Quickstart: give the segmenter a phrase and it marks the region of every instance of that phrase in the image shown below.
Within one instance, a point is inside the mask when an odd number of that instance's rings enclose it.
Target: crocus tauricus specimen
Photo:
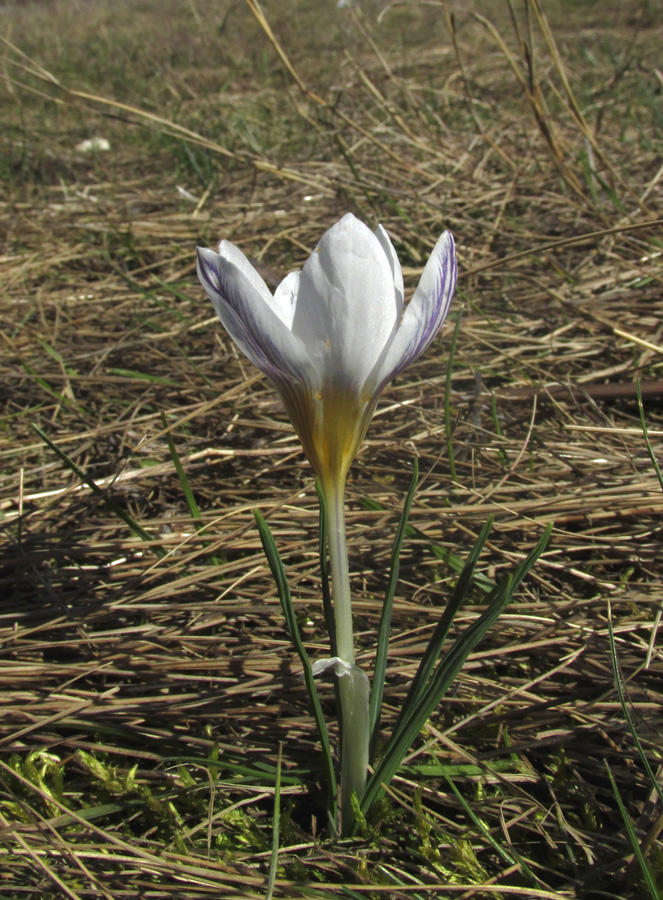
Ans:
[[[380,225],[374,232],[349,213],[326,232],[301,271],[290,273],[272,294],[242,252],[227,240],[220,243],[218,252],[198,247],[198,275],[222,322],[237,345],[272,382],[280,394],[308,458],[319,478],[327,505],[339,685],[343,726],[343,745],[341,749],[341,812],[345,832],[352,817],[351,793],[362,794],[368,759],[367,679],[355,664],[350,590],[344,522],[344,490],[347,473],[367,429],[382,390],[389,381],[427,349],[445,319],[455,289],[457,270],[453,238],[445,231],[433,249],[412,299],[405,305],[401,267],[386,231]]]

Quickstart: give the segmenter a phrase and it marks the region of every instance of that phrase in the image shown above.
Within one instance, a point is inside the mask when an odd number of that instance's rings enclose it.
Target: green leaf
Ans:
[[[511,594],[511,579],[509,575],[495,589],[489,600],[490,606],[458,639],[437,669],[431,683],[413,708],[406,710],[392,736],[383,757],[371,776],[362,799],[362,804],[366,813],[381,795],[384,786],[389,784],[419,733],[461,669],[468,656],[499,616],[506,605]]]
[[[377,648],[369,710],[370,744],[370,754],[372,758],[379,731],[390,634],[393,605],[400,569],[400,556],[408,519],[416,491],[419,473],[418,461],[416,456],[413,461],[413,472],[411,482],[406,497],[392,549],[390,565],[390,574],[382,610],[378,633]]]
[[[502,438],[503,435],[497,410],[497,405],[495,395],[491,393],[491,414],[493,422],[493,426],[497,437]],[[509,463],[508,457],[503,446],[498,449],[498,455],[503,466],[508,467]]]
[[[439,658],[445,640],[457,613],[460,609],[471,587],[477,561],[490,532],[494,517],[490,517],[482,529],[469,555],[464,568],[457,582],[451,597],[431,637],[403,706],[399,723],[406,711],[413,708],[420,699],[428,683],[432,671]]]
[[[434,542],[423,532],[409,523],[405,530],[405,536],[414,537],[426,543],[433,556],[448,565],[455,572],[460,573],[464,570],[465,563],[462,557]],[[495,582],[480,572],[474,576],[474,585],[485,593],[490,593],[495,586]],[[383,511],[387,509],[384,504],[372,498],[364,497],[360,500],[362,506],[366,509],[374,511]]]
[[[21,360],[21,364],[25,371],[35,378],[36,383],[58,403],[74,409],[81,414],[83,414],[81,407],[73,400],[68,397],[63,391],[59,391],[51,386],[46,379],[38,375],[35,369],[30,366],[27,362]]]
[[[633,739],[641,761],[651,783],[659,798],[659,800],[663,805],[663,791],[646,755],[630,713],[624,689],[623,681],[617,656],[612,619],[611,605],[608,599],[608,628],[610,651],[614,677],[621,708],[630,733]]]
[[[622,817],[628,836],[643,877],[648,887],[653,900],[663,900],[662,896],[656,884],[655,878],[651,871],[640,846],[639,840],[623,802],[611,769],[606,759],[605,764],[614,795]]]
[[[272,830],[272,847],[271,852],[267,887],[265,896],[265,900],[271,900],[273,893],[276,879],[279,847],[280,819],[280,801],[281,779],[282,755],[283,745],[281,741],[279,744],[277,763],[277,769],[275,782],[274,803],[274,808]]]
[[[51,344],[36,335],[35,340],[50,357],[61,365],[64,372],[69,375],[78,375],[77,370],[67,365],[66,361],[62,356]]]
[[[139,380],[172,387],[181,387],[179,383],[171,379],[149,374],[134,370],[130,370],[119,368],[110,368],[107,370],[108,374],[122,377],[126,377],[133,380]]]
[[[455,679],[469,655],[494,623],[510,600],[516,589],[547,546],[552,529],[550,523],[534,548],[521,564],[495,587],[488,599],[488,608],[456,641],[448,653],[438,665],[427,686],[413,708],[407,709],[394,732],[383,756],[369,780],[362,798],[362,809],[366,813],[381,795],[385,785],[389,784],[420,731]]]
[[[468,817],[476,828],[504,860],[510,865],[517,865],[532,884],[536,887],[540,886],[542,883],[534,874],[525,861],[515,850],[512,845],[508,851],[496,840],[480,818],[473,811],[449,776],[445,774],[445,778]]]
[[[201,518],[198,506],[184,469],[168,426],[165,414],[161,412],[161,419],[172,460],[177,474],[195,527],[198,532],[202,534],[206,527]],[[227,562],[227,558],[223,554],[211,557],[212,565],[221,565]]]
[[[65,464],[84,483],[103,501],[105,505],[127,525],[133,533],[144,541],[153,544],[153,537],[141,527],[133,518],[103,490],[97,485],[95,481],[50,439],[36,424],[32,422],[32,427],[40,437],[47,445]],[[152,550],[157,557],[162,558],[166,552],[160,547],[152,545]]]
[[[313,709],[313,713],[323,750],[323,759],[329,793],[328,800],[328,812],[330,823],[336,823],[336,781],[332,755],[326,726],[313,676],[311,664],[300,634],[295,611],[282,561],[270,529],[262,514],[256,509],[254,515],[259,532],[263,549],[276,584],[279,597],[289,633],[303,667],[306,686]]]
[[[663,490],[663,475],[659,466],[657,458],[650,441],[644,411],[640,380],[637,383],[637,393],[639,413],[644,438],[650,459],[654,467],[660,485]]]

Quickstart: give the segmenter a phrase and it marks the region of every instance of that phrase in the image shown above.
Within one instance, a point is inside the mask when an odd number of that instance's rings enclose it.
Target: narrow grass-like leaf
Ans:
[[[452,439],[451,410],[450,399],[453,364],[456,346],[462,318],[462,311],[459,311],[457,315],[448,355],[444,402],[445,414],[445,424],[447,445],[450,473],[452,481],[456,482],[456,475],[455,462]]]
[[[502,431],[497,410],[497,405],[495,395],[491,393],[491,415],[492,417],[494,430],[496,435],[501,438],[503,437]],[[505,467],[508,466],[508,457],[504,448],[500,447],[498,450],[498,455],[502,463]]]
[[[496,620],[506,605],[511,594],[511,577],[506,577],[495,589],[489,600],[490,606],[458,639],[437,669],[430,685],[413,708],[406,711],[391,738],[384,754],[369,780],[361,801],[365,813],[381,795],[384,785],[388,785],[417,736],[459,672],[467,657]]]
[[[615,682],[620,703],[625,720],[638,752],[640,759],[653,787],[658,795],[660,801],[663,805],[663,791],[655,774],[652,769],[636,730],[629,709],[625,693],[616,650],[610,601],[608,601],[608,630],[611,660]]]
[[[487,829],[484,823],[474,812],[449,776],[445,774],[445,778],[460,804],[478,832],[482,834],[484,838],[508,864],[519,866],[522,872],[529,880],[533,886],[538,887],[542,884],[519,854],[516,853],[513,849],[507,850],[498,842],[494,838],[489,829]]]
[[[602,178],[600,174],[594,170],[593,175],[596,180],[607,195],[619,213],[623,215],[627,212],[626,208],[614,189],[610,185],[606,180]]]
[[[381,795],[384,785],[388,785],[420,731],[458,674],[468,656],[494,623],[510,600],[515,590],[547,546],[553,526],[549,524],[536,545],[516,570],[501,581],[488,598],[488,608],[456,641],[445,657],[438,665],[428,685],[413,709],[408,709],[393,734],[383,756],[369,780],[362,798],[362,808],[365,814]]]
[[[215,778],[216,783],[233,785],[250,784],[266,784],[274,781],[276,774],[276,768],[273,764],[257,762],[251,765],[238,763],[231,759],[224,753],[221,759],[204,758],[193,756],[182,756],[164,757],[164,762],[172,762],[178,765],[192,765],[210,770],[217,776],[219,770],[227,770],[231,775]],[[299,787],[315,776],[314,770],[299,766],[296,772],[281,773],[281,783]]]
[[[663,897],[658,889],[653,875],[641,849],[639,841],[632,823],[620,795],[619,790],[608,762],[606,759],[605,764],[607,772],[617,804],[619,808],[633,851],[637,859],[643,877],[648,887],[653,900],[663,900]]]
[[[475,566],[492,527],[494,517],[490,517],[482,529],[469,555],[466,563],[443,614],[440,619],[430,639],[410,688],[398,720],[399,724],[407,710],[414,708],[423,695],[434,667],[438,660],[449,630],[471,587]]]
[[[92,806],[76,810],[76,817],[88,821],[93,821],[97,819],[105,819],[110,816],[120,813],[124,819],[128,818],[129,813],[144,806],[145,802],[141,797],[134,799],[124,799],[120,801],[94,806]],[[76,819],[65,813],[54,817],[49,821],[49,825],[56,828],[67,826],[75,823]]]
[[[190,486],[184,469],[182,465],[164,414],[162,411],[161,416],[161,420],[171,456],[174,465],[184,494],[191,517],[198,523],[200,523],[200,513],[193,493]]]
[[[524,771],[524,767],[519,765],[518,759],[514,762],[513,756],[502,760],[495,760],[477,765],[469,763],[445,764],[439,762],[424,764],[411,764],[403,765],[400,771],[412,777],[419,776],[426,778],[438,778],[442,776],[455,777],[477,777],[488,773],[513,772],[514,766],[520,771]]]
[[[101,499],[107,507],[127,525],[133,533],[144,541],[153,544],[154,538],[147,532],[118,504],[104,491],[96,483],[82,468],[56,445],[48,437],[36,424],[32,423],[33,429],[47,445],[65,464],[77,477],[91,489],[93,493]],[[160,547],[152,545],[152,550],[159,559],[165,555],[165,551]]]
[[[183,491],[187,505],[195,527],[198,532],[202,534],[206,527],[201,518],[198,506],[181,461],[174,442],[165,416],[162,411],[161,416],[161,420],[171,457]],[[213,565],[221,565],[228,561],[224,556],[215,556],[209,557]]]
[[[34,377],[36,383],[59,404],[75,409],[82,415],[84,411],[80,408],[78,404],[63,392],[57,390],[50,385],[47,380],[37,374],[36,370],[25,361],[21,361],[21,365],[28,374]]]
[[[266,894],[264,900],[271,900],[275,885],[277,870],[279,844],[280,822],[280,800],[281,778],[282,756],[283,743],[280,741],[278,750],[277,767],[274,797],[274,806],[272,830],[272,844]]]
[[[382,610],[378,634],[377,647],[369,709],[370,739],[370,756],[372,757],[379,732],[384,685],[387,662],[393,605],[400,569],[400,555],[408,519],[416,491],[419,473],[418,461],[415,456],[413,463],[413,472],[411,482],[407,493],[392,549],[390,565],[390,574]]]
[[[158,376],[134,370],[130,370],[119,368],[110,368],[107,370],[108,374],[129,378],[133,380],[139,380],[166,386],[175,387],[180,387],[180,384],[172,379],[166,378],[162,376]]]
[[[637,381],[637,393],[639,413],[644,438],[648,453],[660,484],[663,491],[663,476],[649,438],[648,430],[646,422],[642,397],[641,382]],[[645,667],[648,669],[653,655],[655,642],[663,613],[663,600],[659,605],[655,615],[651,630],[651,636],[645,663]]]
[[[644,438],[648,453],[655,470],[662,490],[663,490],[663,476],[655,454],[650,441],[644,411],[642,396],[641,384],[639,380],[637,383],[637,396],[640,420]]]
[[[63,357],[48,341],[44,340],[37,336],[34,337],[36,341],[49,356],[59,364],[61,365],[64,372],[69,375],[74,375],[78,374],[76,369],[68,365]]]
[[[324,768],[329,791],[328,802],[328,811],[330,824],[336,822],[336,781],[333,760],[326,726],[313,676],[311,664],[301,637],[287,579],[281,558],[266,520],[258,510],[253,510],[265,554],[276,585],[289,633],[301,662],[304,672],[304,677],[322,747]]]
[[[409,523],[405,529],[405,536],[414,537],[425,543],[434,557],[445,563],[455,572],[461,574],[465,565],[465,560],[460,556],[434,542],[423,532]],[[480,573],[473,576],[473,584],[487,595],[495,588],[495,581]],[[383,511],[387,509],[385,505],[372,498],[365,497],[360,500],[361,505],[366,509],[374,511]]]

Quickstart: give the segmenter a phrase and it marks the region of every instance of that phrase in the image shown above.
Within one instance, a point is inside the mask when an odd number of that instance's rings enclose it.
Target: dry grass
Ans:
[[[653,449],[663,448],[663,317],[661,217],[661,14],[654,2],[546,3],[546,20],[534,5],[471,4],[471,12],[427,3],[346,9],[286,0],[261,25],[249,7],[196,0],[180,3],[60,2],[10,5],[3,15],[1,256],[2,300],[1,537],[0,896],[10,898],[265,897],[277,746],[284,742],[284,818],[275,897],[639,898],[649,896],[607,774],[608,763],[660,892],[663,888],[663,810],[637,752],[615,685],[608,629],[613,624],[627,707],[651,765],[660,778],[662,680],[660,543],[663,497],[640,427],[634,384],[642,380]],[[463,271],[455,310],[463,310],[450,397],[456,482],[452,483],[447,449],[445,381],[452,320],[434,350],[389,388],[351,474],[349,521],[352,571],[363,661],[370,666],[393,528],[414,453],[423,474],[411,519],[419,534],[404,547],[386,699],[388,726],[455,577],[442,550],[464,557],[489,513],[497,518],[481,571],[491,578],[520,558],[554,520],[553,542],[513,605],[474,654],[362,839],[333,846],[322,829],[316,735],[252,518],[256,505],[267,516],[286,562],[312,656],[326,653],[316,554],[317,511],[311,474],[271,387],[235,352],[195,281],[193,246],[227,236],[260,261],[269,282],[301,264],[324,229],[348,209],[390,230],[411,284],[442,227],[455,231]],[[151,540],[143,542],[37,436],[33,422],[143,526]],[[201,511],[203,534],[191,518],[167,443],[163,414]],[[74,146],[96,133],[109,138],[112,152],[86,156]],[[460,629],[483,608],[479,589],[456,623]],[[381,502],[384,512],[364,509],[362,498]],[[331,715],[334,692],[326,684],[323,699]]]

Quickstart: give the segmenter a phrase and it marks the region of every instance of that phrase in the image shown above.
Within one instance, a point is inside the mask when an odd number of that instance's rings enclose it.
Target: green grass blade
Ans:
[[[164,413],[162,411],[161,419],[169,449],[170,454],[184,494],[187,505],[195,527],[199,533],[203,533],[206,527],[201,518],[199,509],[178,453]],[[224,556],[215,556],[209,558],[213,565],[221,565],[228,561]]]
[[[272,830],[272,844],[266,894],[264,900],[271,900],[275,885],[277,871],[279,844],[280,822],[280,800],[281,778],[282,754],[283,745],[281,741],[279,744],[277,763],[277,768],[275,784],[273,821]]]
[[[413,459],[413,472],[411,482],[406,497],[392,548],[389,579],[382,610],[378,633],[376,657],[373,676],[373,682],[369,708],[370,746],[370,754],[372,758],[379,731],[384,685],[387,662],[393,605],[400,569],[400,556],[409,514],[414,500],[419,474],[418,459]]]
[[[660,800],[663,805],[663,791],[655,774],[652,769],[636,730],[628,706],[616,651],[616,647],[612,622],[611,604],[608,600],[608,630],[611,660],[615,682],[620,703],[627,726],[635,744],[639,756],[645,770]]]
[[[464,633],[455,643],[435,673],[430,685],[413,709],[408,710],[393,733],[383,757],[378,764],[368,782],[362,801],[362,808],[366,814],[371,806],[381,795],[384,786],[389,784],[417,736],[461,669],[467,657],[496,620],[506,605],[511,594],[511,577],[506,577],[495,590],[488,609]]]
[[[445,414],[445,425],[450,474],[452,482],[456,482],[456,475],[455,462],[452,439],[451,410],[450,398],[452,374],[454,357],[462,318],[462,311],[459,311],[456,318],[455,328],[453,333],[449,350],[445,387],[445,398],[444,402]]]
[[[68,375],[74,375],[78,374],[76,369],[68,365],[63,357],[48,341],[44,340],[38,336],[35,336],[35,340],[44,351],[49,356],[60,365],[61,365],[64,372]]]
[[[96,483],[87,473],[54,443],[49,438],[36,424],[32,422],[32,427],[39,436],[47,445],[65,464],[77,477],[91,489],[93,493],[101,499],[107,507],[125,523],[135,535],[145,541],[153,544],[154,540],[152,536],[139,525],[132,516],[123,509],[104,491]],[[160,558],[164,556],[166,552],[160,547],[154,545],[152,549],[156,556]]]
[[[639,841],[632,823],[622,800],[610,766],[606,759],[605,764],[608,776],[610,780],[613,792],[618,806],[632,847],[643,877],[648,887],[653,900],[663,900],[663,897],[658,889],[653,875],[642,852]]]
[[[477,831],[481,833],[484,838],[509,865],[517,865],[533,886],[537,887],[542,884],[536,877],[524,860],[513,849],[507,850],[498,842],[494,838],[481,819],[476,815],[449,776],[445,775],[446,780],[466,814],[473,824]]]
[[[187,756],[170,756],[164,757],[164,762],[172,762],[178,765],[194,765],[199,768],[204,768],[211,772],[215,773],[215,782],[219,784],[238,785],[248,784],[257,785],[262,785],[274,780],[276,776],[276,767],[270,764],[257,762],[252,765],[237,763],[225,753],[221,759],[206,758]],[[295,774],[281,773],[281,785],[301,786],[317,776],[314,768],[309,769],[300,766]],[[229,771],[229,775],[219,775],[220,771]]]
[[[326,726],[313,676],[311,664],[300,634],[295,611],[282,561],[267,522],[258,510],[254,510],[254,515],[265,554],[276,585],[289,633],[301,662],[304,672],[304,677],[322,747],[324,768],[329,791],[328,802],[329,819],[332,824],[336,821],[336,781],[332,755]]]
[[[107,368],[108,374],[124,377],[134,380],[138,380],[170,387],[181,387],[179,383],[171,379],[142,372],[135,370],[129,370],[121,368]]]
[[[83,415],[85,411],[80,408],[78,404],[67,396],[63,391],[59,391],[52,387],[45,378],[37,374],[36,370],[25,361],[21,360],[21,364],[23,368],[29,375],[33,376],[35,383],[39,385],[57,404],[61,404],[70,408],[76,409],[79,414]]]
[[[657,475],[661,487],[663,490],[663,476],[649,438],[648,430],[645,418],[640,380],[637,383],[637,396],[640,420],[644,438],[648,453]]]
[[[649,438],[648,430],[645,417],[640,380],[637,383],[637,394],[639,413],[644,438],[648,453],[655,470],[662,490],[663,490],[663,476]],[[653,654],[656,637],[663,613],[663,602],[661,602],[655,615],[651,630],[651,637],[647,654],[645,666],[648,668]]]
[[[494,430],[497,437],[502,438],[503,434],[499,420],[495,395],[491,393],[491,414]],[[502,464],[506,467],[508,467],[509,461],[504,447],[500,447],[498,450],[498,455]]]
[[[468,557],[467,561],[444,612],[439,621],[432,635],[418,668],[405,701],[399,722],[406,710],[412,709],[421,698],[426,688],[432,671],[439,658],[442,648],[454,619],[466,597],[471,585],[477,561],[490,532],[494,520],[491,516],[482,529]]]
[[[515,591],[540,557],[546,549],[548,544],[555,524],[551,522],[546,527],[540,539],[524,560],[518,565],[513,573],[513,586],[512,591]]]
[[[547,546],[552,529],[551,523],[538,542],[522,563],[496,587],[488,599],[489,605],[482,615],[459,637],[445,657],[438,665],[427,688],[414,708],[406,712],[398,727],[393,734],[382,759],[369,779],[362,801],[362,809],[366,814],[371,806],[381,795],[384,785],[388,785],[420,731],[458,674],[468,656],[494,623],[510,600],[515,590]]]
[[[409,523],[405,530],[405,536],[414,537],[424,542],[435,558],[447,564],[454,572],[461,574],[465,565],[465,560],[460,556],[434,542],[423,532]],[[473,582],[475,586],[487,594],[495,588],[495,582],[480,572],[474,576]],[[364,497],[359,501],[365,509],[373,511],[385,511],[388,507],[373,498]]]
[[[184,469],[178,454],[164,413],[162,411],[161,419],[172,460],[176,470],[189,510],[191,517],[199,523],[200,521],[200,514],[199,509]]]

